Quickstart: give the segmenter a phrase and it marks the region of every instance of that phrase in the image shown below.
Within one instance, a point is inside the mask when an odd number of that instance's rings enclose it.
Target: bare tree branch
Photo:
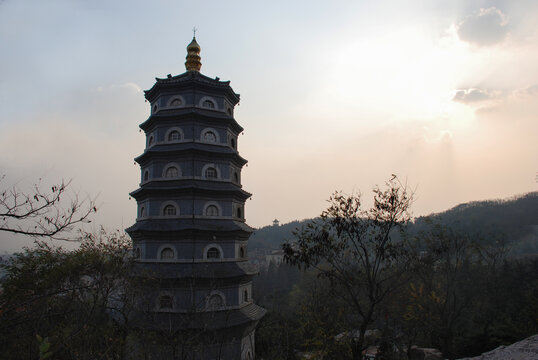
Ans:
[[[32,191],[26,193],[14,186],[0,192],[0,231],[36,237],[47,237],[58,240],[71,241],[77,240],[68,234],[76,225],[90,222],[89,217],[97,211],[95,200],[88,197],[81,199],[78,193],[68,192],[71,182],[62,180],[59,184],[51,186],[50,191],[43,191],[40,181],[34,185]],[[0,181],[4,180],[5,176],[1,176]]]

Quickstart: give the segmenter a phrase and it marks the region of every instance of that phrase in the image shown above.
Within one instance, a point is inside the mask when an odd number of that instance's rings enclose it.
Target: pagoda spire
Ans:
[[[195,34],[197,29],[193,29],[194,34],[191,43],[187,47],[187,53],[185,65],[187,71],[195,71],[200,72],[201,66],[201,60],[200,53],[201,49],[200,45],[196,41]]]

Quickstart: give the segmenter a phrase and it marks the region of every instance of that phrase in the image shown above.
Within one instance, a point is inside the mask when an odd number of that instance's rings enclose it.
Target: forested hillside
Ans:
[[[506,241],[511,249],[511,253],[515,255],[533,253],[538,253],[538,192],[534,192],[507,199],[481,201],[465,203],[443,212],[419,217],[412,222],[409,230],[413,233],[423,231],[431,222],[445,225],[458,232],[480,237],[486,242],[490,239],[498,240],[502,238]],[[298,220],[279,226],[268,226],[257,229],[250,239],[249,246],[250,250],[261,249],[277,249],[287,240],[292,240],[294,230],[311,221],[311,219]]]
[[[464,233],[481,237],[486,241],[491,238],[497,239],[504,237],[513,254],[538,253],[538,192],[534,192],[512,198],[501,200],[491,200],[461,204],[447,211],[425,217],[418,217],[413,224],[416,229],[422,229],[428,222],[441,223],[460,233]]]
[[[298,220],[278,226],[266,226],[256,230],[249,239],[249,250],[264,249],[278,249],[285,240],[293,238],[293,231],[312,220],[310,219]]]
[[[367,352],[383,359],[425,358],[415,355],[415,347],[439,349],[437,359],[453,359],[478,355],[503,345],[508,345],[537,333],[538,289],[538,256],[532,256],[538,252],[538,192],[531,193],[509,199],[475,202],[459,205],[444,212],[414,219],[403,227],[405,237],[397,230],[408,221],[406,189],[396,185],[386,190],[374,192],[378,200],[373,209],[360,209],[359,200],[338,194],[330,200],[331,205],[313,225],[310,219],[258,229],[251,239],[250,248],[256,254],[276,254],[262,249],[283,249],[285,263],[270,260],[253,282],[254,300],[269,311],[259,324],[256,334],[257,357],[265,359],[362,359]]]

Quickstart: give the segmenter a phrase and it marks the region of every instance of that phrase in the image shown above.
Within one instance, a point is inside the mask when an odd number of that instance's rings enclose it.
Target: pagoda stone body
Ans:
[[[241,169],[248,162],[238,153],[238,138],[243,129],[234,118],[234,108],[240,99],[227,82],[200,74],[200,48],[194,38],[189,45],[185,73],[157,80],[153,87],[144,94],[151,107],[151,116],[139,126],[146,134],[146,149],[134,160],[141,166],[141,185],[130,194],[137,201],[138,213],[136,223],[127,230],[133,241],[137,272],[154,280],[140,300],[141,311],[135,322],[140,327],[153,333],[151,344],[141,345],[152,359],[254,359],[254,331],[265,310],[252,302],[252,277],[257,274],[257,268],[247,261],[247,243],[252,230],[245,222],[245,201],[252,195],[241,188]]]

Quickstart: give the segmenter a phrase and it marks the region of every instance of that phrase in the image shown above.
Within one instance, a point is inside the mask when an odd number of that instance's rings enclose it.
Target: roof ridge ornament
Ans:
[[[187,47],[187,53],[185,65],[187,71],[193,71],[200,72],[201,66],[202,65],[201,60],[200,53],[201,49],[200,45],[196,41],[195,37],[197,28],[193,27],[193,38],[191,42]]]

